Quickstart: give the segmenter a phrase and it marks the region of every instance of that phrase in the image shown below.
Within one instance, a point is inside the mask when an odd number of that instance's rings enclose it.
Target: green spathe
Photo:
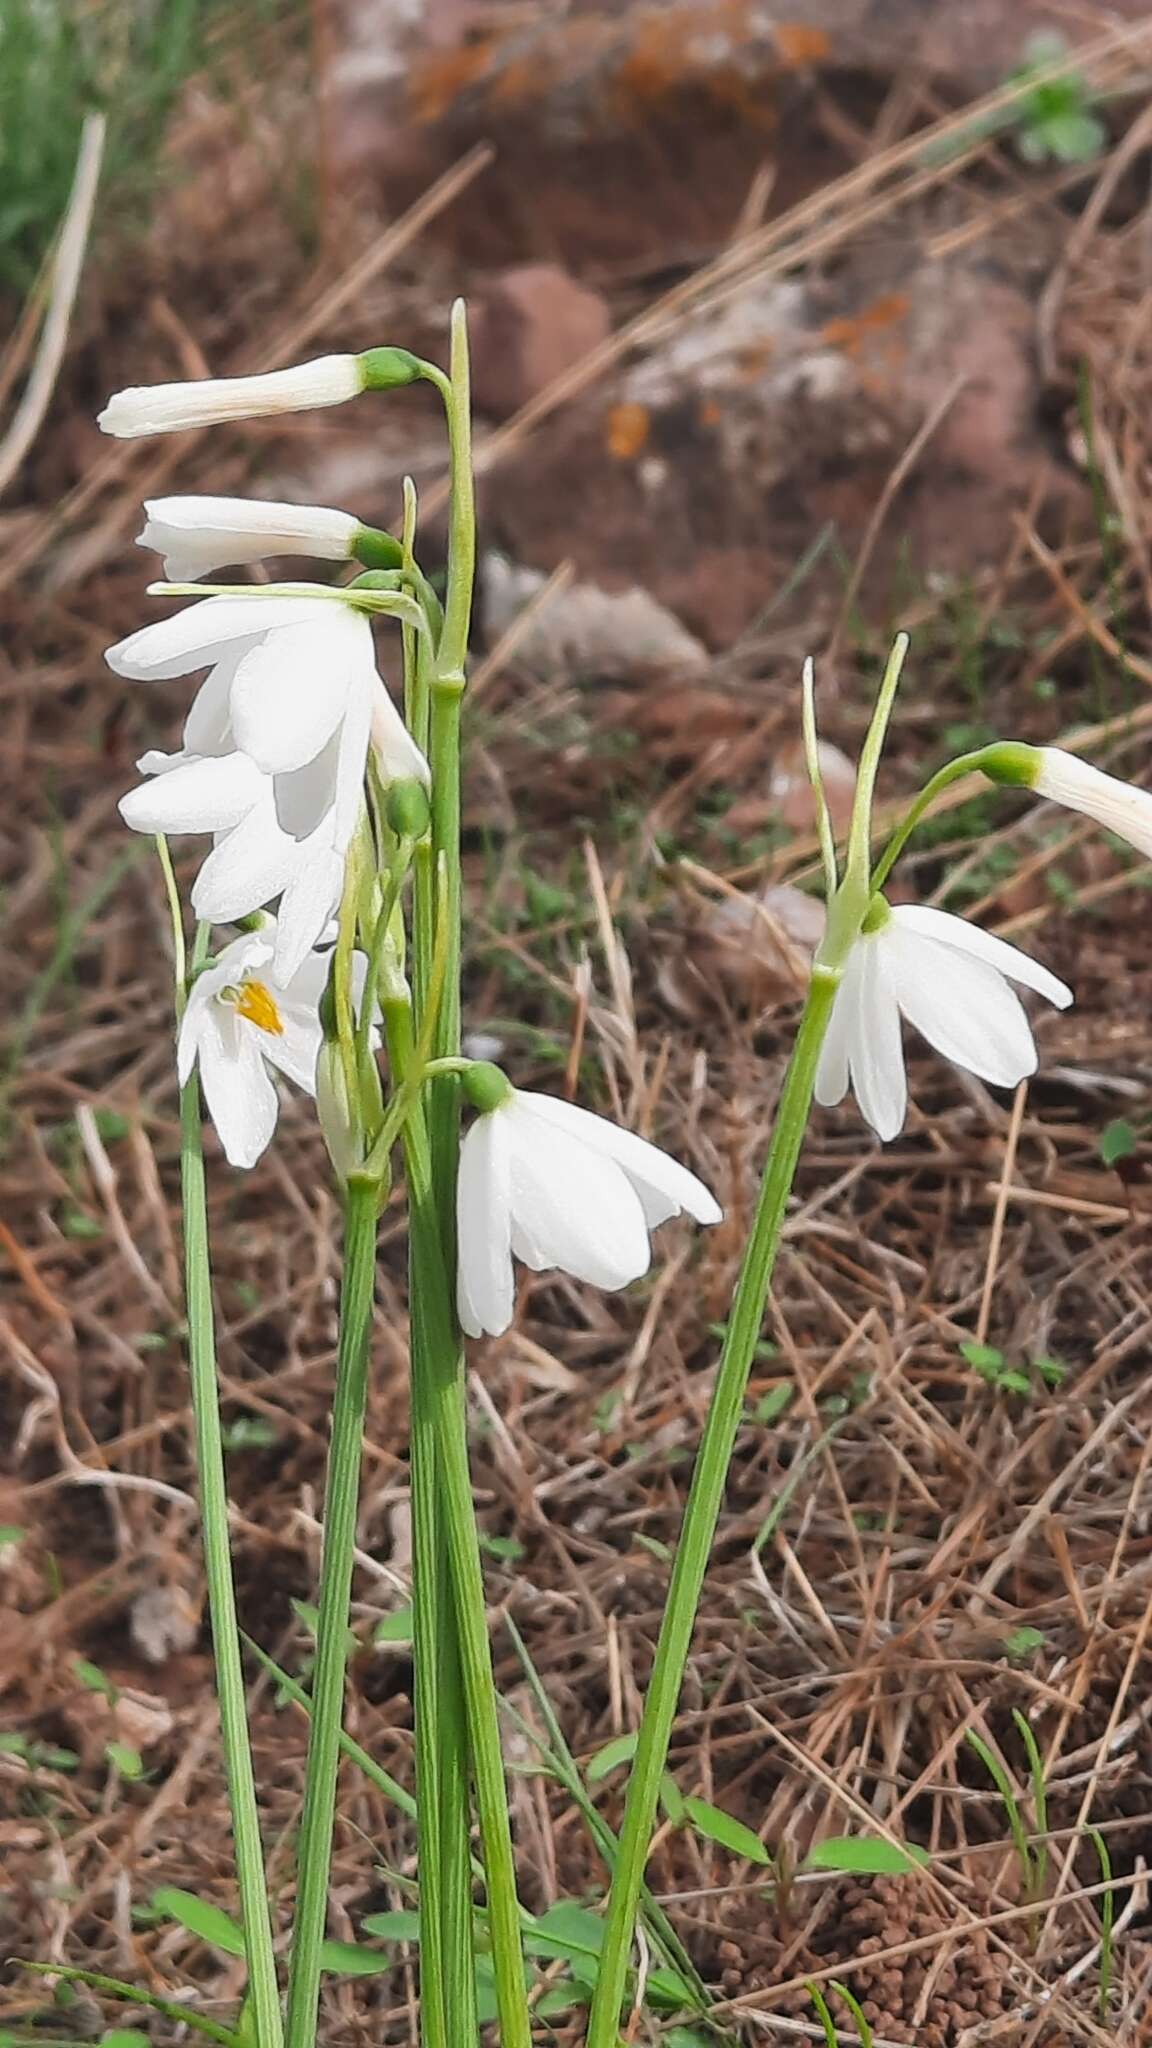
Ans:
[[[402,545],[396,537],[384,530],[360,525],[354,534],[350,550],[351,557],[360,563],[368,570],[396,570],[402,567],[404,558]]]
[[[462,1089],[468,1101],[480,1112],[486,1114],[505,1106],[512,1099],[514,1092],[511,1084],[500,1068],[491,1062],[480,1061],[470,1064],[462,1075]]]

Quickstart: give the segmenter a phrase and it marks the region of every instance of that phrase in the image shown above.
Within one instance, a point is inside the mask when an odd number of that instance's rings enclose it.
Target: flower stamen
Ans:
[[[283,1036],[284,1025],[275,1001],[267,985],[259,980],[247,980],[220,991],[220,999],[229,1002],[236,1010],[237,1014],[251,1022],[259,1029],[271,1035]]]

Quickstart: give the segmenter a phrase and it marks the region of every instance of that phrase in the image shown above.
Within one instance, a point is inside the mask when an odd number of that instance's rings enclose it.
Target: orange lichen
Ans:
[[[607,446],[610,454],[619,461],[632,461],[648,442],[651,429],[651,416],[647,408],[639,402],[623,402],[611,408],[608,415]]]
[[[869,341],[895,326],[907,316],[910,303],[906,293],[892,292],[883,295],[854,315],[830,320],[821,330],[821,339],[828,345],[850,355],[857,355]]]
[[[774,26],[773,34],[779,56],[783,63],[791,67],[801,68],[827,60],[831,50],[831,37],[825,30],[801,23],[779,23]]]

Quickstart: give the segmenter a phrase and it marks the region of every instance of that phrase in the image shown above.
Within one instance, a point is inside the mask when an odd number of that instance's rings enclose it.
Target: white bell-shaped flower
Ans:
[[[136,544],[164,555],[164,572],[171,581],[184,583],[199,579],[225,566],[251,563],[269,556],[300,555],[322,560],[345,561],[351,559],[362,524],[352,515],[333,508],[212,496],[175,496],[145,501],[145,525]]]
[[[428,768],[376,672],[371,629],[364,615],[330,598],[291,597],[206,599],[116,645],[106,657],[116,672],[134,677],[169,677],[214,662],[186,720],[180,753],[148,752],[137,765],[151,779],[121,799],[121,814],[133,829],[150,833],[211,832],[217,840],[194,885],[192,901],[199,917],[226,923],[281,898],[275,970],[282,979],[291,978],[340,901],[346,852],[361,815],[366,760],[373,747],[385,782],[413,778],[428,784]]]
[[[1072,991],[1048,970],[1012,946],[953,915],[928,906],[881,906],[875,923],[858,938],[848,958],[824,1042],[815,1083],[816,1099],[825,1106],[839,1103],[851,1087],[863,1116],[883,1141],[895,1137],[903,1127],[908,1099],[900,1018],[906,1018],[941,1055],[992,1084],[1010,1089],[1037,1069],[1037,1053],[1027,1015],[1010,981],[1032,989],[1061,1009],[1073,1002]]]
[[[366,386],[362,358],[353,354],[333,354],[281,370],[248,376],[125,388],[113,395],[97,418],[103,432],[123,439],[190,429],[250,417],[270,416],[328,406],[349,400]]]
[[[279,1099],[270,1068],[286,1076],[311,1096],[315,1094],[317,1062],[322,1040],[319,1006],[328,970],[329,954],[310,953],[291,976],[282,980],[275,974],[276,929],[271,921],[262,931],[233,940],[193,983],[177,1037],[177,1069],[183,1086],[198,1063],[206,1105],[231,1165],[252,1167],[269,1144],[277,1122]]]
[[[719,1222],[722,1212],[704,1183],[654,1145],[566,1101],[513,1089],[498,1069],[480,1063],[465,1074],[465,1090],[482,1111],[462,1140],[457,1194],[459,1323],[468,1335],[500,1334],[510,1326],[514,1309],[513,1254],[535,1271],[556,1267],[585,1282],[614,1292],[649,1270],[651,1230],[683,1210],[703,1224]]]

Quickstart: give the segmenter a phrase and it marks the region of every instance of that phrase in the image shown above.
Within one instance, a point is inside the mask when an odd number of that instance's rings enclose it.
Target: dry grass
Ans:
[[[1077,987],[1076,1009],[1041,1020],[1042,1072],[1014,1104],[918,1055],[907,1132],[880,1151],[850,1113],[818,1116],[804,1160],[689,1670],[672,1762],[680,1788],[728,1807],[793,1864],[822,1836],[862,1828],[926,1846],[930,1867],[903,1880],[802,1879],[774,1903],[759,1872],[692,1835],[665,1829],[649,1873],[704,1974],[756,2042],[817,2035],[805,1979],[848,1981],[883,2040],[971,2048],[978,2042],[1144,2041],[1152,1942],[1142,1871],[1152,1817],[1150,1250],[1140,1150],[1122,1177],[1099,1156],[1101,1128],[1120,1115],[1142,1130],[1152,1061],[1145,877],[1069,822],[1013,815],[1009,799],[964,811],[964,790],[902,872],[910,887],[1019,933]],[[112,810],[159,706],[107,681],[100,650],[139,619],[140,571],[123,549],[141,496],[169,478],[243,488],[249,457],[184,444],[94,449],[62,509],[33,499],[18,516],[6,563],[2,863],[6,917],[4,1458],[0,1520],[26,1533],[1,1555],[5,1726],[40,1750],[0,1756],[0,1838],[10,1873],[3,1950],[91,1966],[228,2011],[237,1967],[134,1914],[162,1881],[232,1904],[192,1494],[175,1211],[176,1119],[159,880]],[[697,1435],[789,1042],[797,949],[733,938],[716,909],[811,873],[807,830],[781,829],[764,799],[766,761],[794,740],[795,676],[809,631],[796,622],[732,653],[702,696],[489,673],[472,745],[468,1022],[503,1034],[517,1080],[580,1087],[692,1161],[722,1196],[728,1222],[699,1240],[667,1233],[653,1280],[617,1299],[526,1277],[514,1332],[474,1352],[474,1457],[501,1689],[531,1728],[539,1721],[502,1617],[514,1618],[571,1746],[583,1758],[636,1723]],[[1121,141],[1044,300],[1052,373],[1093,366],[1093,458],[1111,519],[1102,541],[1042,542],[1023,513],[1018,549],[968,595],[989,653],[974,706],[950,598],[925,595],[886,789],[907,790],[947,724],[977,720],[1035,739],[1093,720],[1098,751],[1138,774],[1150,707],[1146,207],[1107,212]],[[308,1106],[292,1100],[273,1151],[250,1176],[212,1173],[212,1223],[242,1611],[247,1629],[293,1670],[308,1650],[289,1601],[311,1595],[335,1327],[337,1213]],[[408,1564],[402,1203],[383,1222],[349,1732],[410,1783],[410,1668],[404,1648],[371,1645],[373,1626],[404,1603]],[[366,1911],[404,1902],[411,1830],[351,1768],[345,1771],[331,1927],[351,1936]],[[596,1894],[604,1879],[577,1812],[549,1779],[526,1769],[511,1790],[526,1903]],[[289,1848],[300,1805],[303,1725],[257,1677],[251,1703],[281,1928],[290,1919]],[[1046,1897],[1024,1901],[1002,1803],[964,1738],[973,1729],[997,1750],[1031,1811],[1014,1707],[1028,1715],[1045,1759],[1051,1835]],[[244,365],[357,339],[385,263],[413,290],[400,230],[273,339],[242,347]],[[857,175],[775,239],[793,266],[879,194],[930,233],[909,151],[886,183]],[[331,1993],[331,2040],[414,2040],[412,1971]],[[947,172],[970,235],[997,206],[1058,203],[986,145]],[[864,633],[842,655],[828,736],[852,752],[881,641]],[[1121,1919],[1106,2023],[1097,2016],[1100,1881],[1086,1826],[1108,1838]],[[1031,1379],[1027,1395],[990,1385],[959,1351],[976,1337]],[[145,1775],[127,1783],[106,1762],[113,1738],[140,1750]],[[18,1972],[5,1993],[13,2021],[42,2007]],[[77,1657],[96,1663],[120,1693],[110,1702],[77,1677]],[[527,1733],[509,1722],[510,1756],[536,1761]],[[182,315],[189,361],[208,344]]]

